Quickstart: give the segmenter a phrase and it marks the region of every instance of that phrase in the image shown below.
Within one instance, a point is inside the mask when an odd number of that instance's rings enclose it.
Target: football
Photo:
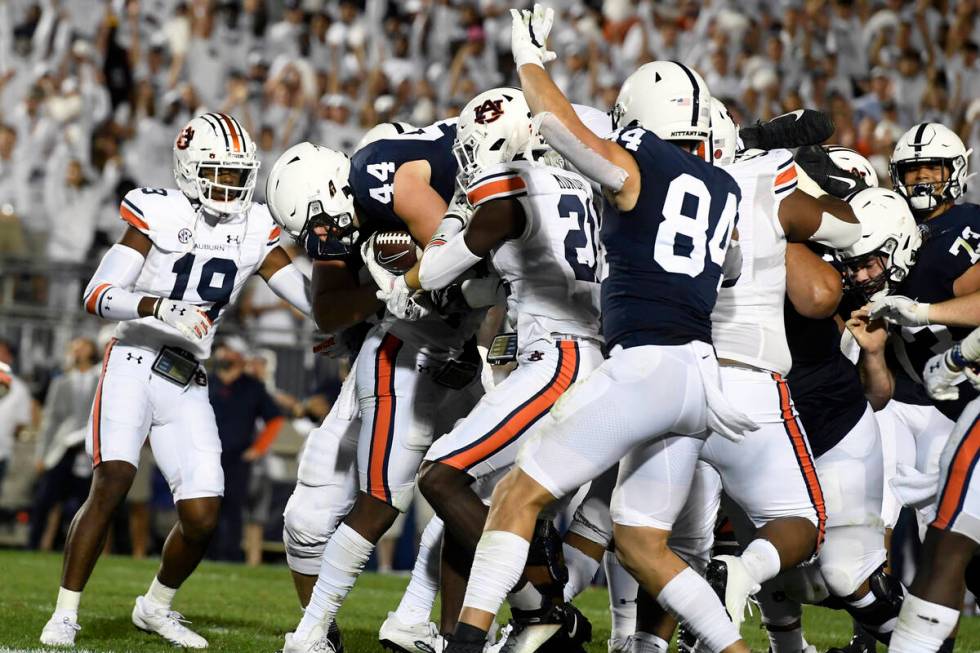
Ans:
[[[374,242],[375,261],[384,269],[394,274],[403,274],[413,267],[418,260],[422,253],[409,232],[405,231],[384,231],[376,234]]]

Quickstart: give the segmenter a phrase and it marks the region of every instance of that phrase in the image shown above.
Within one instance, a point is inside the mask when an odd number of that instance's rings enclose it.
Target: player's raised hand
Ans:
[[[903,326],[924,326],[929,324],[929,308],[930,304],[918,302],[910,298],[898,295],[885,297],[872,303],[867,307],[870,319],[883,319],[891,323]]]
[[[962,370],[953,366],[949,359],[948,351],[934,356],[928,360],[922,373],[924,385],[930,397],[938,401],[952,401],[959,398],[959,389],[955,386],[964,380],[964,375]]]
[[[153,316],[176,329],[186,338],[190,340],[198,340],[203,338],[209,331],[213,323],[203,309],[187,302],[165,298],[160,298],[154,303]]]
[[[535,4],[533,10],[523,10],[511,9],[512,21],[512,52],[517,68],[525,64],[531,64],[543,67],[544,64],[553,60],[557,57],[556,53],[547,49],[545,44],[554,20],[554,10],[539,4]]]

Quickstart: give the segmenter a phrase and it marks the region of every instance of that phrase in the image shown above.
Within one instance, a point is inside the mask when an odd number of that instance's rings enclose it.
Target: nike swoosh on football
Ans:
[[[856,182],[851,179],[837,176],[833,175],[828,175],[828,179],[833,179],[847,184],[849,189],[856,187]]]
[[[392,262],[408,254],[410,251],[406,250],[390,256],[378,255],[378,262],[384,265]]]

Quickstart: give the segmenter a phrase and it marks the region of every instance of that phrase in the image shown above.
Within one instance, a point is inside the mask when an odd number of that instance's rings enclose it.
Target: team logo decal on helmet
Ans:
[[[488,98],[483,104],[474,108],[475,116],[475,122],[481,124],[486,124],[494,122],[500,118],[503,114],[501,107],[503,103],[502,99],[493,100]]]
[[[174,146],[179,150],[183,150],[187,149],[194,135],[194,130],[192,126],[188,125],[180,132]]]

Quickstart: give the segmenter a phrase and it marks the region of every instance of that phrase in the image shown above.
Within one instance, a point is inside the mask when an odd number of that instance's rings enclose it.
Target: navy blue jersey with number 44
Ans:
[[[906,296],[921,302],[934,303],[954,298],[953,282],[980,261],[980,205],[966,203],[955,206],[936,218],[926,221],[923,226],[923,241],[917,253],[917,260],[904,281],[897,287],[895,294]],[[920,327],[903,327],[890,339],[887,353],[896,383],[894,398],[899,401],[922,405],[933,403],[954,421],[967,403],[978,394],[968,382],[959,384],[960,399],[953,402],[932,402],[921,385],[921,373],[929,358],[948,349],[970,332],[971,328],[948,328],[939,324]]]
[[[404,223],[394,212],[394,176],[401,165],[410,161],[425,160],[429,162],[431,170],[430,186],[448,203],[454,194],[458,165],[452,150],[456,135],[456,118],[437,122],[429,126],[371,143],[354,153],[351,162],[350,181],[356,203],[365,222],[361,227],[369,231],[406,229]]]
[[[696,340],[711,343],[711,314],[722,278],[722,266],[732,229],[736,222],[740,191],[736,182],[725,172],[642,128],[628,126],[610,136],[634,157],[641,174],[641,191],[634,208],[623,213],[608,202],[601,228],[601,239],[606,251],[608,275],[602,286],[603,331],[607,346],[678,345]]]

